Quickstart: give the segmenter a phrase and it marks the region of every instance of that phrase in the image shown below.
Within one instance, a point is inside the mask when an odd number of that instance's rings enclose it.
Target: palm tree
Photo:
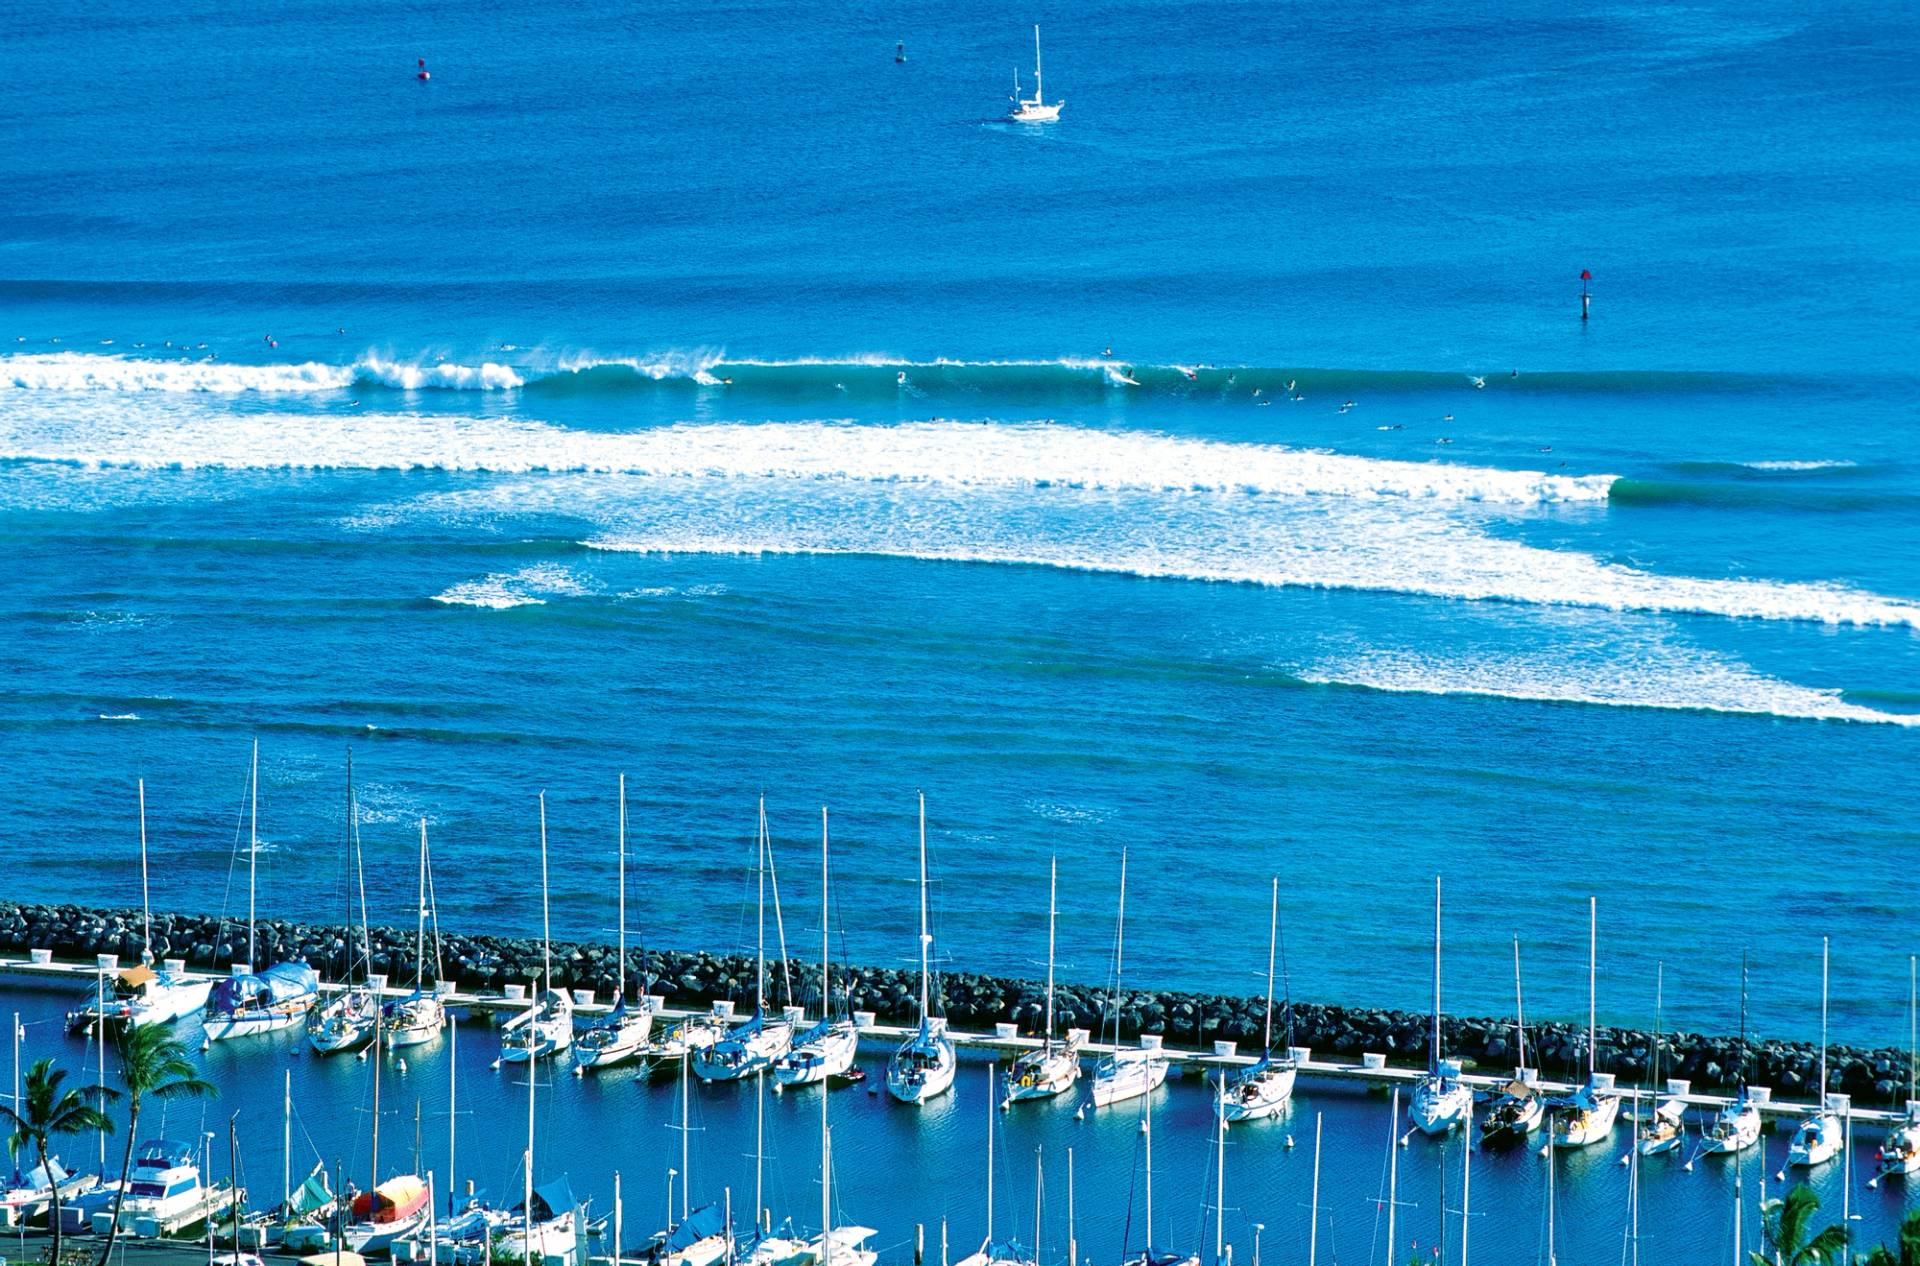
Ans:
[[[26,1075],[21,1103],[0,1108],[0,1126],[11,1127],[7,1142],[9,1155],[17,1161],[21,1148],[31,1145],[41,1170],[51,1183],[51,1261],[59,1263],[62,1235],[60,1223],[61,1193],[48,1160],[51,1138],[93,1131],[112,1133],[112,1120],[88,1100],[101,1102],[118,1097],[118,1092],[97,1085],[63,1091],[66,1071],[55,1068],[52,1058],[41,1058],[32,1065]]]
[[[100,1266],[108,1266],[120,1227],[122,1203],[126,1194],[141,1107],[145,1099],[167,1100],[184,1097],[204,1097],[216,1094],[216,1087],[198,1076],[198,1070],[189,1059],[185,1045],[167,1028],[156,1025],[126,1027],[117,1040],[120,1076],[128,1099],[128,1124],[119,1191],[114,1196],[112,1224],[100,1259]]]
[[[1758,1252],[1749,1253],[1751,1266],[1844,1266],[1847,1246],[1851,1237],[1850,1228],[1832,1223],[1816,1233],[1812,1232],[1811,1221],[1819,1206],[1819,1199],[1810,1187],[1802,1183],[1792,1188],[1784,1199],[1771,1199],[1762,1206],[1763,1222],[1768,1242],[1773,1246],[1771,1255]]]
[[[1900,1226],[1897,1250],[1884,1245],[1877,1246],[1859,1260],[1866,1266],[1920,1266],[1920,1210],[1914,1210],[1907,1213]]]

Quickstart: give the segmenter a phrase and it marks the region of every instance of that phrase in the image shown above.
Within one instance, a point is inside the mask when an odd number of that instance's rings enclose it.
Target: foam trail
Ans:
[[[507,365],[489,362],[474,366],[443,362],[428,364],[412,364],[367,357],[353,367],[354,381],[371,382],[401,390],[468,390],[491,391],[516,389],[526,384],[520,373]]]

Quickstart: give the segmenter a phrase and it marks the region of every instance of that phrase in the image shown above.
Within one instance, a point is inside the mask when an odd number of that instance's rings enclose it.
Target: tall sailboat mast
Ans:
[[[256,736],[253,742],[250,775],[249,860],[248,965],[250,971],[255,962],[256,938],[256,916],[255,899],[258,846],[257,826],[258,762],[259,741]],[[349,754],[349,780],[351,775]]]
[[[1435,888],[1434,941],[1433,952],[1433,1010],[1431,1024],[1430,1055],[1430,1072],[1438,1073],[1441,1048],[1441,878],[1436,875]]]
[[[829,889],[830,882],[828,854],[829,846],[828,809],[824,805],[821,810],[822,838],[821,877],[822,959],[822,1022],[831,1019],[830,936],[829,925],[830,914]],[[824,1126],[825,1095],[823,1096],[823,1130]]]
[[[618,951],[616,985],[616,1007],[624,1002],[627,967],[625,908],[625,850],[627,838],[627,811],[624,772],[619,777],[618,876],[617,923]]]
[[[543,944],[543,990],[550,990],[552,986],[550,934],[550,908],[548,892],[548,852],[546,810],[544,790],[539,795],[541,877],[542,888]],[[530,1032],[530,1053],[535,1049],[537,1038]]]
[[[1597,1022],[1596,999],[1597,967],[1596,951],[1597,941],[1597,898],[1590,896],[1589,981],[1589,1011],[1588,1062],[1590,1080],[1597,1067]]]
[[[1049,928],[1047,978],[1045,1001],[1045,1025],[1042,1049],[1048,1054],[1052,1053],[1054,1026],[1055,935],[1057,913],[1057,856],[1050,859]]]
[[[1040,34],[1040,27],[1036,24],[1034,28],[1036,59],[1036,81],[1035,100],[1039,101],[1044,99],[1044,91],[1042,77],[1042,68]]]
[[[1521,982],[1521,968],[1520,945],[1517,934],[1513,938],[1513,954],[1516,997],[1516,1020],[1515,1024],[1518,1067],[1527,1068],[1526,1060],[1523,993]]]
[[[143,961],[152,961],[151,945],[152,941],[148,868],[148,848],[144,790],[144,779],[140,778],[138,782],[143,910],[143,940],[142,955]]]
[[[923,791],[919,795],[919,850],[920,990],[921,1025],[923,1029],[929,1025],[929,959],[930,941],[928,924],[925,797]]]
[[[1275,959],[1277,944],[1277,899],[1278,881],[1276,875],[1272,879],[1270,913],[1270,939],[1267,978],[1267,989],[1263,1044],[1263,1053],[1271,1054],[1275,971]]]

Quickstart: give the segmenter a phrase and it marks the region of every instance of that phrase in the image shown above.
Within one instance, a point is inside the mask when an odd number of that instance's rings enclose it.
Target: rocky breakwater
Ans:
[[[1811,1042],[1751,1041],[1697,1033],[1666,1033],[1659,1058],[1662,1075],[1689,1078],[1697,1090],[1730,1090],[1745,1066],[1749,1084],[1771,1086],[1781,1099],[1810,1100],[1816,1093],[1819,1051]],[[492,991],[539,980],[542,946],[534,939],[442,932],[439,965],[416,962],[413,929],[374,928],[371,934],[371,970],[395,983],[434,982],[440,970],[463,990]],[[1206,993],[1126,990],[1116,1000],[1122,1041],[1157,1033],[1169,1047],[1209,1047],[1217,1040],[1234,1040],[1242,1053],[1258,1052],[1262,1035],[1264,999]],[[102,952],[134,963],[145,948],[140,911],[0,902],[0,952],[18,956],[38,947],[69,961],[90,962]],[[1424,1062],[1430,1019],[1423,1013],[1301,1002],[1291,1009],[1292,1042],[1322,1057],[1380,1053],[1398,1065]],[[724,999],[751,1005],[755,968],[750,956],[653,949],[628,952],[628,981],[686,1008]],[[1035,1034],[1044,1021],[1044,992],[1038,981],[950,971],[939,978],[936,1006],[957,1030],[986,1031],[1003,1021]],[[246,925],[205,914],[155,913],[150,947],[156,959],[181,958],[195,969],[221,971],[247,958]],[[338,926],[265,919],[255,925],[254,966],[302,958],[329,980],[343,980],[355,959],[358,934]],[[854,965],[835,968],[834,997],[885,1022],[910,1023],[917,1017],[918,981],[914,969]],[[1829,1090],[1849,1092],[1860,1106],[1897,1104],[1906,1094],[1908,1052],[1835,1047],[1829,1057]],[[1471,1070],[1504,1071],[1515,1064],[1512,1022],[1503,1018],[1454,1018],[1444,1021],[1445,1048]],[[553,947],[554,984],[611,998],[619,972],[615,947],[597,942],[556,942]],[[1550,1079],[1580,1080],[1587,1063],[1584,1026],[1550,1021],[1529,1027],[1528,1061]],[[1646,1083],[1654,1063],[1653,1036],[1645,1031],[1608,1027],[1599,1031],[1599,1063],[1624,1085]],[[1055,990],[1057,1025],[1106,1033],[1111,1022],[1106,989],[1064,983]],[[771,1002],[792,1002],[817,1010],[821,993],[818,966],[797,960],[769,965]],[[1276,1016],[1275,1045],[1286,1042],[1287,1016]]]

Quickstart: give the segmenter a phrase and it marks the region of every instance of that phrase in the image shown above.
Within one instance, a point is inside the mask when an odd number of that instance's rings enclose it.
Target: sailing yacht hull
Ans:
[[[1229,1087],[1225,1115],[1228,1124],[1278,1117],[1289,1105],[1297,1077],[1297,1068],[1290,1063],[1258,1065]]]
[[[1822,1113],[1804,1121],[1796,1132],[1788,1151],[1788,1165],[1795,1167],[1810,1168],[1824,1164],[1834,1159],[1840,1151],[1842,1132],[1841,1124],[1837,1116],[1831,1113]]]
[[[1123,1053],[1103,1059],[1096,1067],[1092,1083],[1092,1102],[1096,1108],[1130,1100],[1151,1093],[1165,1083],[1170,1061],[1161,1056],[1142,1051]]]
[[[1426,1136],[1446,1135],[1471,1117],[1472,1091],[1463,1084],[1430,1077],[1417,1087],[1411,1099],[1409,1114],[1413,1125]]]
[[[1019,107],[1008,115],[1008,121],[1024,123],[1053,122],[1060,118],[1064,103],[1048,105],[1037,103],[1023,102]]]
[[[1003,1105],[1030,1100],[1055,1097],[1069,1090],[1078,1081],[1082,1070],[1077,1046],[1031,1052],[1022,1056],[1009,1071]]]
[[[705,1083],[741,1080],[770,1067],[791,1048],[793,1026],[783,1021],[766,1021],[754,1032],[743,1034],[739,1029],[725,1039],[693,1053],[692,1073]]]
[[[957,1063],[951,1041],[942,1036],[924,1040],[919,1038],[910,1041],[897,1052],[890,1063],[887,1079],[888,1093],[898,1101],[909,1104],[922,1104],[949,1091],[953,1084]]]
[[[249,1011],[207,1018],[203,1021],[204,1035],[207,1041],[219,1041],[267,1034],[297,1027],[305,1021],[306,1007],[295,1009],[276,1008],[259,1011]]]
[[[1611,1137],[1617,1121],[1621,1100],[1616,1095],[1600,1094],[1556,1118],[1552,1142],[1556,1148],[1575,1149],[1595,1145]]]
[[[852,1067],[858,1052],[858,1032],[851,1022],[843,1022],[831,1026],[821,1037],[797,1044],[775,1064],[775,1089],[822,1083],[832,1078],[843,1077]]]
[[[1890,1132],[1878,1155],[1880,1173],[1885,1176],[1905,1176],[1920,1172],[1920,1122],[1910,1122]]]
[[[617,1025],[589,1030],[578,1038],[574,1045],[575,1060],[582,1069],[604,1069],[633,1061],[645,1053],[652,1025],[652,1011],[643,1009],[637,1012],[631,1012]]]
[[[1701,1153],[1711,1155],[1732,1155],[1750,1148],[1759,1142],[1761,1131],[1761,1119],[1758,1109],[1750,1104],[1735,1104],[1723,1109],[1703,1139]]]

